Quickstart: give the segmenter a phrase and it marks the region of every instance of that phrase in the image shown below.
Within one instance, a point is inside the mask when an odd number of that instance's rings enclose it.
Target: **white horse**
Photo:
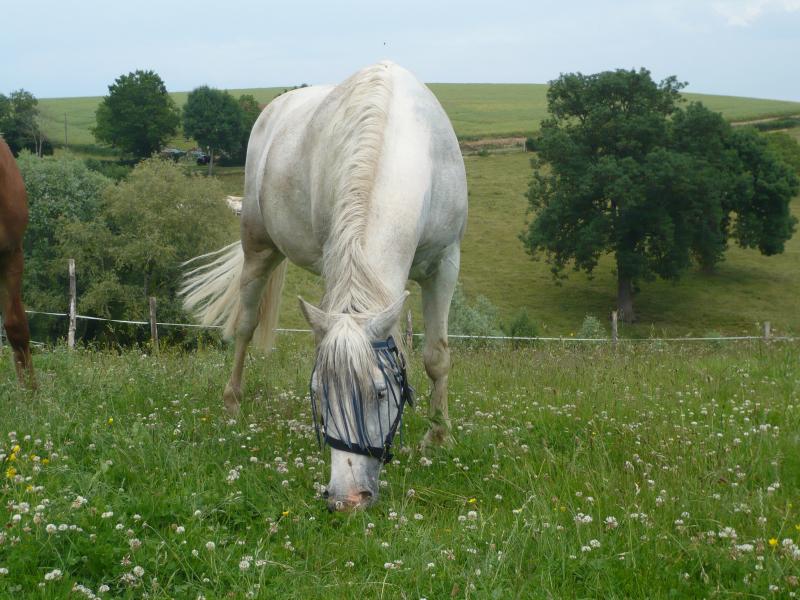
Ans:
[[[319,309],[300,299],[301,308],[317,339],[317,357],[312,379],[312,404],[331,449],[331,478],[325,495],[331,508],[345,509],[368,505],[378,498],[378,476],[408,396],[403,358],[386,340],[396,331],[409,277],[421,284],[425,331],[424,364],[433,386],[429,412],[432,424],[422,443],[441,444],[450,439],[446,385],[451,362],[447,338],[448,311],[459,271],[460,245],[467,219],[467,191],[464,164],[453,128],[436,97],[407,70],[386,61],[361,70],[340,85],[302,88],[282,95],[270,103],[254,125],[248,144],[240,241],[212,254],[212,262],[189,273],[183,292],[187,308],[194,309],[204,324],[223,324],[226,335],[235,338],[234,365],[223,395],[226,408],[235,415],[240,405],[244,356],[252,337],[269,349],[277,322],[278,306],[288,260],[324,277],[325,292]]]

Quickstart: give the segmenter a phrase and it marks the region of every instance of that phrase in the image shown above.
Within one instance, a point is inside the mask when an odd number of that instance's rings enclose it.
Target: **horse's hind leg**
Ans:
[[[1,278],[4,283],[2,287],[2,308],[6,333],[14,355],[14,362],[18,379],[23,384],[27,384],[30,389],[36,389],[36,383],[29,345],[30,337],[28,324],[21,298],[21,291],[23,268],[23,254],[20,247],[9,255],[4,262]]]
[[[447,394],[448,388],[448,376],[450,369],[450,354],[448,342],[448,319],[450,304],[457,283],[460,258],[460,250],[458,244],[450,247],[441,261],[435,274],[425,280],[421,281],[423,309],[425,329],[425,344],[423,352],[424,366],[433,386],[429,407],[430,427],[422,442],[422,446],[447,444],[451,441]]]
[[[234,332],[235,342],[234,360],[232,372],[223,394],[223,401],[228,412],[232,414],[238,414],[242,394],[241,390],[244,362],[248,345],[258,324],[259,316],[259,308],[265,287],[273,270],[285,259],[277,250],[267,249],[259,252],[245,252],[240,284],[240,294],[238,314]]]

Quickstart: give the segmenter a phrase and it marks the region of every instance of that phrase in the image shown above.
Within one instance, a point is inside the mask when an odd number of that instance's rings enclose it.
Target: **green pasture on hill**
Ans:
[[[17,388],[6,345],[0,366],[0,597],[6,599],[148,598],[153,599],[371,599],[722,598],[788,598],[797,591],[800,559],[800,349],[796,343],[741,343],[725,346],[645,342],[616,349],[572,343],[512,349],[454,347],[449,387],[454,443],[451,449],[416,448],[427,427],[428,386],[418,350],[410,354],[410,376],[420,401],[405,412],[395,460],[382,471],[379,504],[354,514],[328,514],[319,493],[328,480],[328,454],[317,447],[306,390],[315,352],[310,338],[283,338],[268,358],[254,352],[247,361],[243,413],[235,420],[224,413],[220,396],[230,370],[231,352],[212,348],[186,354],[167,349],[156,357],[137,349],[109,353],[59,347],[34,353],[41,389],[32,395]]]
[[[469,217],[466,235],[462,248],[461,279],[468,298],[484,295],[498,308],[502,319],[509,319],[519,310],[526,309],[538,326],[540,335],[574,335],[587,313],[606,321],[616,302],[616,282],[612,257],[602,259],[591,280],[581,273],[569,272],[567,280],[556,286],[545,260],[532,261],[517,237],[524,227],[527,205],[525,195],[531,174],[530,154],[514,153],[465,157],[469,190]],[[768,320],[779,333],[800,332],[800,233],[787,243],[785,254],[769,257],[762,256],[756,251],[732,247],[715,273],[709,275],[693,269],[676,283],[659,280],[643,283],[636,299],[639,323],[621,327],[622,335],[636,337],[721,333],[728,335],[757,334],[763,321]],[[315,301],[322,296],[322,287],[317,277],[291,265],[288,275],[281,314],[281,325],[287,327],[306,326],[295,301],[298,294]],[[241,195],[243,183],[243,168],[219,169],[218,175],[223,181],[228,193]],[[417,328],[422,328],[419,287],[412,283],[410,305]],[[800,199],[795,199],[792,208],[794,214],[800,219]]]
[[[494,136],[525,135],[537,130],[540,120],[546,116],[546,84],[438,84],[434,83],[429,86],[438,97],[448,114],[459,138],[478,138]],[[49,138],[60,145],[64,139],[64,118],[66,113],[68,145],[91,146],[96,143],[90,131],[95,119],[94,114],[101,97],[39,99],[44,129]],[[730,120],[745,120],[800,113],[800,102],[794,102],[700,94],[686,94],[688,99],[701,101],[713,110],[721,112]],[[241,94],[253,94],[259,102],[267,103],[286,88],[255,88],[229,90],[236,98]],[[173,96],[180,107],[185,103],[188,92],[174,92]],[[186,141],[178,137],[173,144],[185,147]]]

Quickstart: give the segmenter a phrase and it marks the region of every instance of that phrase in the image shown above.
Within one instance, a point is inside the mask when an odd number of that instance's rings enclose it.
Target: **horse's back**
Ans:
[[[9,251],[19,247],[28,221],[27,197],[23,179],[10,149],[4,140],[0,139],[0,251]]]
[[[400,268],[407,274],[418,248],[432,255],[461,240],[466,220],[466,184],[463,161],[452,126],[435,96],[407,70],[391,63],[381,63],[363,69],[338,86],[298,90],[277,99],[275,107],[267,107],[254,128],[248,149],[246,196],[257,199],[262,223],[271,242],[293,262],[316,271],[330,235],[337,235],[335,214],[351,201],[340,202],[351,195],[354,203],[365,201],[364,243],[371,254],[383,255],[387,252],[405,257]]]

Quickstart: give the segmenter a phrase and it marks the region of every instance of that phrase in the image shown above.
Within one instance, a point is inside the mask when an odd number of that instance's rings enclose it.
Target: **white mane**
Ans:
[[[321,308],[332,313],[353,313],[376,312],[388,306],[393,300],[378,274],[371,268],[364,253],[364,234],[382,148],[392,90],[387,65],[381,63],[362,70],[343,83],[338,105],[330,121],[327,138],[333,141],[332,152],[345,159],[336,177],[335,200],[331,233],[323,249],[322,268],[326,289]]]

